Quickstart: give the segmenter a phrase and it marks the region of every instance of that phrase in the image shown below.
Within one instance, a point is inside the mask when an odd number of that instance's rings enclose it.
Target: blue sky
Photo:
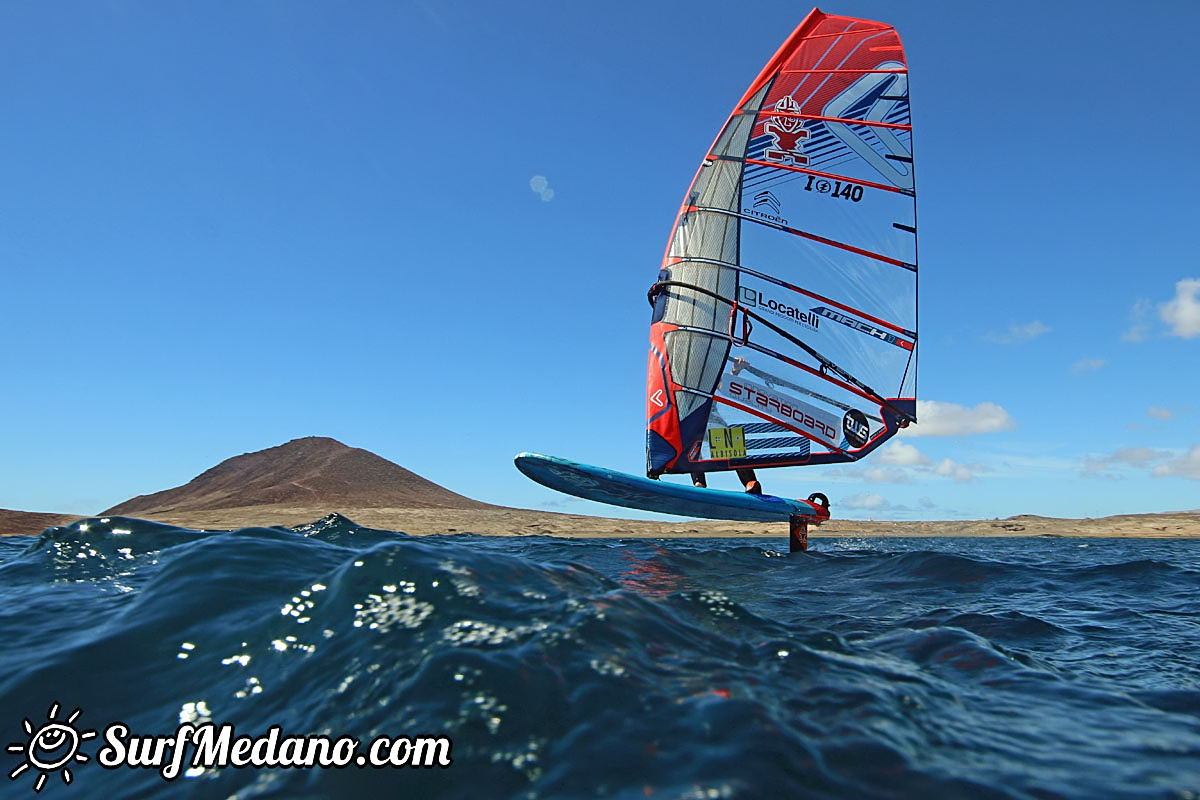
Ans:
[[[649,311],[645,301],[679,203],[705,150],[748,83],[810,7],[784,2],[609,2],[172,2],[131,1],[0,4],[0,73],[5,103],[0,215],[5,311],[0,317],[0,508],[88,513],[186,481],[224,458],[316,434],[368,449],[463,494],[498,504],[595,514],[639,515],[563,497],[528,481],[511,466],[514,453],[531,449],[639,474],[644,464],[644,385]],[[836,516],[911,519],[983,518],[1028,513],[1076,517],[1200,508],[1200,275],[1193,54],[1200,7],[1190,3],[847,2],[821,10],[895,24],[909,55],[915,133],[921,268],[919,426],[854,467],[778,470],[761,475],[768,492],[796,496],[824,490]],[[734,489],[737,480],[722,475],[709,485]]]

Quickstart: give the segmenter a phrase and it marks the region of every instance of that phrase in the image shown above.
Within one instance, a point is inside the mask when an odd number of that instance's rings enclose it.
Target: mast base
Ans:
[[[789,552],[793,553],[800,552],[807,552],[808,546],[808,518],[802,515],[792,514],[789,519]]]

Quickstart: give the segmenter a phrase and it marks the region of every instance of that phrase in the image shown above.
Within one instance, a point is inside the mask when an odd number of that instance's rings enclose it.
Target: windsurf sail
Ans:
[[[746,90],[700,166],[678,214],[650,300],[653,306],[647,385],[647,475],[848,462],[862,457],[915,420],[917,333],[917,230],[907,64],[897,31],[882,23],[825,14],[814,8]]]

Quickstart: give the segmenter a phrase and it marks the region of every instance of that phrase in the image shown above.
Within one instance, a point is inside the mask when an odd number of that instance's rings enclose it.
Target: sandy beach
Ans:
[[[166,511],[137,515],[141,518],[190,528],[217,530],[256,526],[294,526],[310,523],[332,513],[339,513],[366,527],[401,531],[414,535],[466,533],[515,536],[546,535],[577,538],[590,537],[668,538],[750,536],[787,538],[787,524],[698,520],[662,522],[586,516],[501,507],[470,509],[428,508],[340,508],[282,505],[257,505],[215,510]],[[810,530],[811,537],[911,537],[964,536],[975,537],[1050,536],[1132,538],[1200,538],[1200,511],[1074,519],[1021,515],[1003,519],[956,521],[867,521],[834,519]],[[0,534],[35,534],[52,525],[67,524],[83,515],[42,514],[0,510]]]

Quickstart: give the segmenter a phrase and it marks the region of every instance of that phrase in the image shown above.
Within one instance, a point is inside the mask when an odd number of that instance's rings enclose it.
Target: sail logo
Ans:
[[[743,207],[742,212],[747,215],[783,226],[788,226],[788,219],[781,217],[781,204],[778,198],[767,189],[754,195],[754,201],[751,207]]]
[[[853,329],[883,341],[900,347],[907,350],[913,350],[912,343],[893,334],[872,325],[862,320],[825,307],[811,308],[811,313],[831,319]]]
[[[779,216],[781,212],[781,207],[779,199],[773,193],[768,190],[763,190],[755,195],[753,206],[756,209],[767,208],[774,216]]]
[[[905,63],[894,60],[885,60],[826,104],[821,116],[832,118],[854,117],[873,122],[908,123],[908,81]],[[903,190],[911,190],[915,187],[912,166],[911,135],[898,129],[877,125],[867,127],[832,121],[825,123],[826,128],[855,154],[872,167],[889,183]]]
[[[798,399],[781,394],[761,384],[728,374],[723,386],[729,398],[742,407],[754,411],[765,418],[783,422],[789,428],[807,435],[819,442],[835,446],[838,440],[837,419],[823,410]]]
[[[807,139],[809,135],[805,121],[798,116],[801,112],[800,106],[792,96],[786,95],[776,102],[772,108],[776,113],[767,117],[763,124],[763,131],[772,137],[772,143],[764,150],[763,159],[798,166],[806,166],[809,160],[802,150],[802,140]]]
[[[799,308],[764,296],[758,290],[744,286],[740,288],[741,301],[745,306],[758,308],[776,316],[804,326],[814,331],[818,330],[820,320],[819,316],[811,311],[805,311]]]
[[[870,427],[865,415],[859,409],[850,409],[844,414],[842,426],[844,434],[849,445],[855,449],[863,447],[870,438]]]

